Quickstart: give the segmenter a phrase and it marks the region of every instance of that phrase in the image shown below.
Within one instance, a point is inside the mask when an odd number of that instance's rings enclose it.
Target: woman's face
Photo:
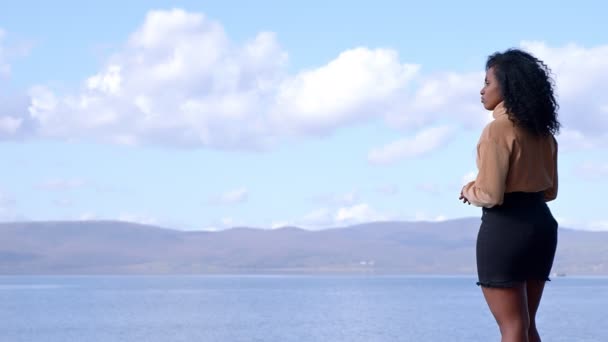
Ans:
[[[500,89],[499,84],[495,76],[494,69],[493,67],[487,70],[484,85],[480,92],[481,96],[481,101],[484,106],[485,110],[494,110],[499,103],[503,101],[503,97]]]

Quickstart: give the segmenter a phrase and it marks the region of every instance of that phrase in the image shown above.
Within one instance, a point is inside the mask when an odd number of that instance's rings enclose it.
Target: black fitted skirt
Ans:
[[[520,282],[531,280],[547,281],[553,264],[557,243],[557,235],[558,225],[550,210],[544,201],[542,193],[529,193],[517,192],[505,194],[504,201],[502,205],[491,208],[483,208],[482,221],[478,235],[476,247],[476,254],[478,278],[478,285],[489,287],[511,287]]]

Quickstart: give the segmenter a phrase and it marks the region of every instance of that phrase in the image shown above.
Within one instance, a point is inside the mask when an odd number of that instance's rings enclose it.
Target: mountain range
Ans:
[[[27,222],[0,223],[0,274],[265,274],[334,273],[475,275],[475,242],[480,220],[474,217],[437,222],[377,222],[320,230],[307,230],[296,227],[269,229],[238,227],[220,231],[187,231],[116,221]],[[595,232],[564,228],[560,228],[558,250],[553,270],[556,274],[579,275],[608,275],[608,232]]]

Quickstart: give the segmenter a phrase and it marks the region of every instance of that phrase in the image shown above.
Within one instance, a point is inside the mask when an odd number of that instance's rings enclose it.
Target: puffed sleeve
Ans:
[[[506,144],[491,138],[482,137],[478,144],[477,151],[478,155],[477,158],[478,174],[475,180],[465,185],[462,191],[463,195],[474,205],[481,207],[492,207],[503,203],[507,175],[509,170],[510,150]]]

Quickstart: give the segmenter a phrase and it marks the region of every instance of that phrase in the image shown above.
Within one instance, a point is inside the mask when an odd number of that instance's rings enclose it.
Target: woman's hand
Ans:
[[[460,201],[461,199],[463,203],[471,205],[469,204],[471,204],[469,200],[465,197],[462,191],[461,192],[459,198]]]

